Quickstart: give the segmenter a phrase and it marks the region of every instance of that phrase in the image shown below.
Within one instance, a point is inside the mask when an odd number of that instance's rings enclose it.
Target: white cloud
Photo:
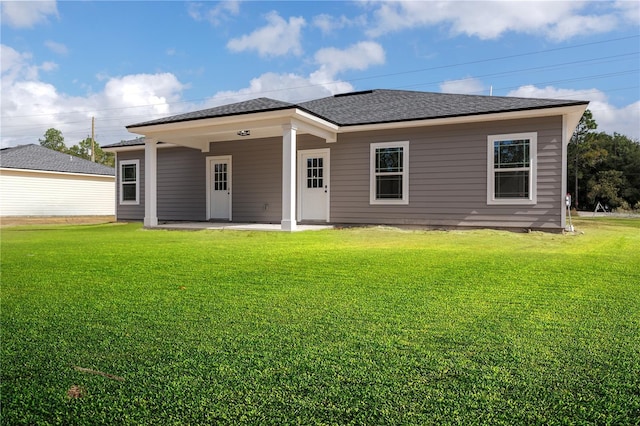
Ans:
[[[319,82],[328,82],[333,80],[338,73],[348,70],[364,70],[373,65],[385,64],[385,52],[381,45],[375,42],[369,41],[364,41],[352,45],[345,49],[339,49],[331,47],[318,50],[314,56],[315,62],[319,64],[320,68],[311,75],[313,79]]]
[[[56,1],[4,1],[0,3],[2,22],[7,24],[15,28],[30,28],[39,23],[47,22],[49,15],[58,17],[57,5]]]
[[[449,80],[444,82],[440,84],[440,88],[441,92],[445,93],[466,94],[470,94],[481,95],[485,90],[483,83],[479,80],[471,77],[467,77],[467,78],[455,80]]]
[[[614,5],[614,7],[620,15],[631,23],[637,26],[640,21],[640,2],[632,0],[617,0]]]
[[[327,48],[318,50],[314,56],[315,61],[320,67],[306,76],[290,73],[283,74],[271,73],[265,73],[251,80],[249,86],[236,91],[225,91],[217,93],[206,102],[208,107],[229,103],[238,102],[258,97],[268,97],[294,103],[333,95],[353,91],[354,87],[349,83],[336,78],[338,74],[351,69],[362,70],[366,69],[373,65],[383,64],[385,60],[385,53],[383,49],[378,43],[366,41],[349,46],[345,49]]]
[[[44,44],[50,50],[55,53],[62,55],[66,55],[70,52],[69,51],[66,45],[51,40],[47,40]]]
[[[614,7],[610,4],[596,4],[602,8],[597,14],[582,14],[581,10],[595,3],[578,1],[532,1],[518,2],[496,1],[460,2],[438,1],[420,2],[412,1],[369,2],[374,9],[375,23],[368,33],[373,37],[405,29],[430,26],[446,26],[453,35],[465,34],[483,39],[495,39],[507,32],[517,32],[540,35],[553,40],[563,40],[579,35],[607,32],[615,28],[619,21],[633,12],[625,5]]]
[[[266,15],[268,24],[248,35],[244,35],[239,38],[232,39],[228,42],[227,47],[234,52],[239,52],[249,50],[256,50],[261,57],[269,56],[281,56],[290,53],[297,55],[302,55],[301,36],[301,30],[306,24],[304,18],[300,17],[292,17],[287,21],[280,16],[277,12],[273,11]]]
[[[588,108],[592,111],[594,119],[598,125],[597,131],[603,131],[610,134],[616,132],[627,136],[633,139],[640,140],[640,101],[621,107],[617,107],[609,103],[607,95],[598,89],[574,90],[557,88],[550,86],[541,88],[531,85],[527,85],[519,88],[508,93],[507,96],[544,98],[579,100],[586,100],[590,101]]]
[[[341,29],[356,26],[364,26],[366,23],[366,17],[362,15],[352,19],[345,16],[336,17],[328,14],[321,14],[314,17],[312,21],[313,25],[321,30],[323,34],[330,34]]]
[[[12,82],[18,80],[34,80],[38,79],[40,70],[46,71],[50,71],[57,68],[57,64],[50,62],[45,62],[40,65],[31,64],[32,57],[31,53],[27,52],[21,53],[6,45],[2,44],[0,50],[2,77],[2,85],[4,89],[5,83]]]
[[[188,8],[188,13],[191,18],[197,21],[207,21],[214,26],[218,26],[224,21],[228,20],[230,16],[238,15],[240,2],[236,0],[232,0],[230,1],[224,1],[218,2],[213,8],[206,9],[204,4],[200,3],[189,3]]]
[[[270,73],[266,73],[251,80],[249,86],[236,91],[222,91],[217,93],[207,101],[207,107],[243,101],[259,97],[268,97],[294,103],[321,97],[330,96],[336,93],[354,90],[349,83],[335,82],[331,82],[324,84],[318,84],[310,77],[306,77],[291,73],[284,74]]]
[[[122,77],[112,78],[105,84],[104,91],[99,96],[104,106],[108,108],[138,107],[146,109],[153,116],[159,116],[171,113],[170,104],[179,101],[182,90],[185,86],[171,73],[161,73],[157,74],[141,74],[129,75]]]
[[[169,73],[155,74],[140,74],[117,77],[103,76],[104,86],[101,91],[83,96],[72,96],[58,91],[53,85],[40,81],[38,71],[56,68],[55,63],[32,64],[32,56],[27,53],[21,53],[10,47],[2,45],[2,89],[1,93],[2,113],[2,132],[0,143],[1,147],[30,143],[37,143],[47,129],[53,127],[62,131],[68,146],[78,143],[90,133],[91,117],[96,117],[97,140],[104,144],[135,137],[126,131],[125,126],[137,122],[181,112],[184,105],[179,103],[184,86],[174,75]]]

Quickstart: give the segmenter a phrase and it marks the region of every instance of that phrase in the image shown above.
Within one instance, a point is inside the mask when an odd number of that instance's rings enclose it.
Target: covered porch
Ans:
[[[153,227],[180,229],[248,229],[292,231],[318,229],[324,225],[299,225],[297,208],[298,162],[298,134],[308,134],[330,143],[336,142],[337,138],[338,126],[294,107],[287,106],[272,110],[206,118],[182,118],[178,116],[165,120],[157,120],[127,127],[129,131],[145,136],[144,160],[144,189],[145,193],[144,214],[144,227]],[[158,142],[195,149],[207,154],[215,143],[265,139],[281,138],[282,148],[282,211],[280,224],[239,223],[215,221],[215,223],[208,222],[170,223],[158,224]],[[213,215],[207,214],[207,219],[213,219]],[[211,206],[207,200],[207,210]]]

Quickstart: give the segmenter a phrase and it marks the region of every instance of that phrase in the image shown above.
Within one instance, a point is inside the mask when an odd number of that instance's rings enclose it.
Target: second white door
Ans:
[[[321,221],[329,221],[329,150],[325,149],[313,150],[299,151],[299,216],[300,220]]]
[[[210,193],[209,218],[219,220],[231,220],[231,157],[211,157],[209,167],[209,187]]]

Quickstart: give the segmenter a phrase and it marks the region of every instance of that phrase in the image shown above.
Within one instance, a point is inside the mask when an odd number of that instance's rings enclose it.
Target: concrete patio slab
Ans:
[[[271,231],[290,232],[313,231],[328,229],[332,229],[333,225],[305,224],[298,224],[296,231],[283,231],[280,224],[252,223],[228,223],[210,222],[165,222],[157,225],[154,229],[192,230],[232,230],[255,231]]]

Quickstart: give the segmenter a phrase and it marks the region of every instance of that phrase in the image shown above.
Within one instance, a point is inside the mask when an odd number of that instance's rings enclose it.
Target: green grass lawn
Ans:
[[[640,424],[640,220],[581,219],[573,221],[581,234],[514,233],[488,230],[450,231],[404,231],[382,227],[297,233],[229,231],[149,231],[136,224],[4,228],[1,235],[1,424],[439,424],[475,425],[484,424]],[[74,368],[81,367],[121,377],[122,381]],[[81,397],[67,396],[73,385]]]

